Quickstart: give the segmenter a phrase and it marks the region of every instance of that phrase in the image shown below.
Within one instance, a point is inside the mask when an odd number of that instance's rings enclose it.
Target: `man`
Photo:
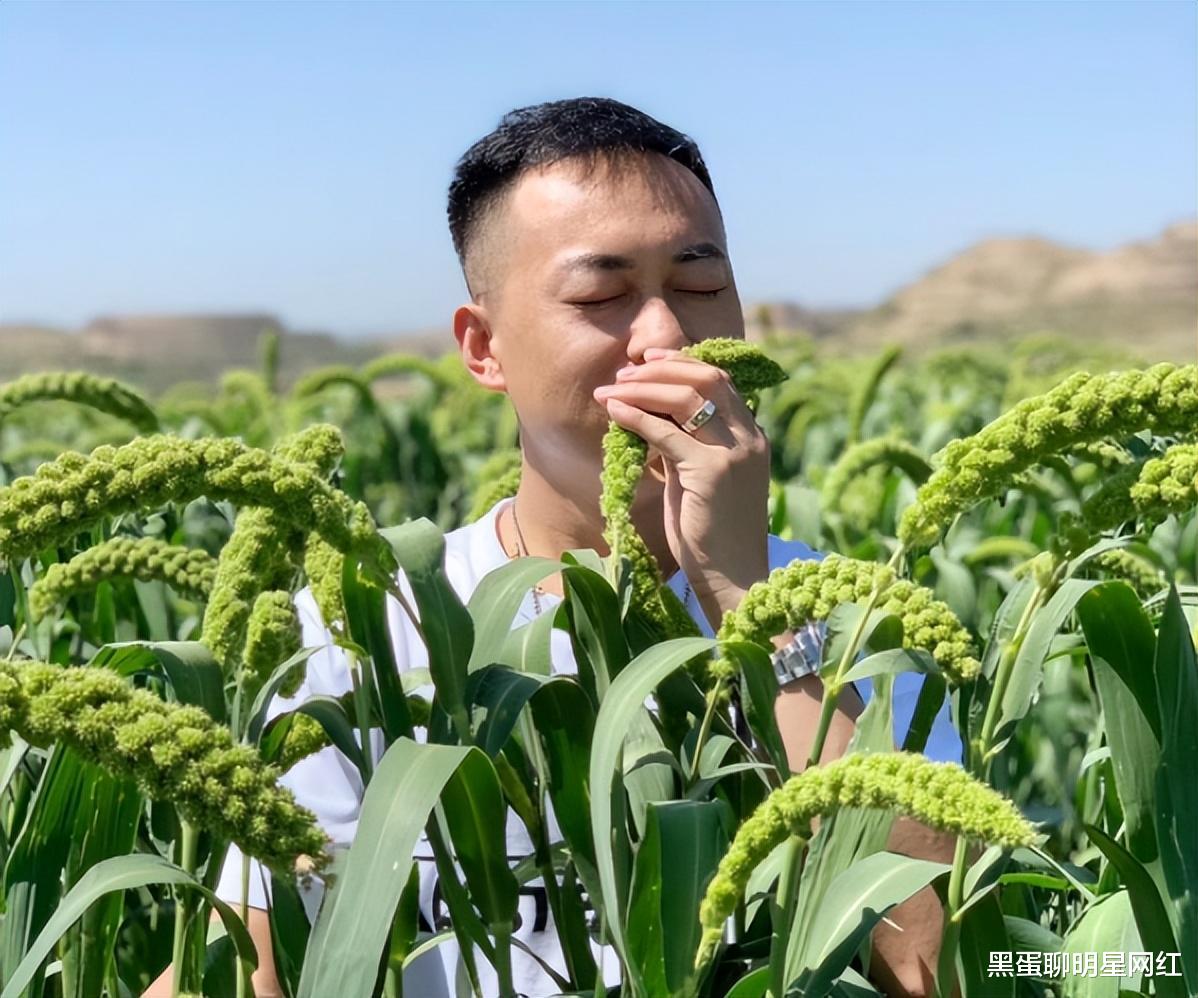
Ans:
[[[719,206],[699,150],[689,138],[628,106],[607,99],[575,99],[515,110],[460,160],[449,193],[449,223],[471,298],[454,313],[454,331],[463,362],[482,386],[508,395],[519,416],[524,467],[518,494],[447,538],[447,574],[464,601],[484,572],[518,555],[558,558],[565,549],[592,548],[606,555],[599,509],[602,436],[613,419],[648,441],[650,459],[631,514],[666,578],[706,632],[774,567],[815,553],[767,534],[769,444],[723,372],[679,353],[686,345],[717,336],[744,337],[744,326]],[[891,913],[897,929],[878,931],[872,973],[887,995],[929,994],[942,921],[930,890]],[[353,838],[361,789],[354,774],[331,747],[298,765],[283,779],[340,842]],[[777,636],[782,680],[776,713],[792,765],[801,769],[812,744],[823,688],[803,666],[803,636]],[[349,686],[340,654],[328,649],[309,661],[308,682],[294,700],[275,704],[275,714],[314,692],[337,694]],[[263,958],[254,983],[259,996],[277,994],[263,890],[251,891],[250,928]],[[914,855],[947,860],[953,841],[905,820],[897,823],[889,846]],[[822,757],[843,754],[862,701],[851,688],[843,694]],[[452,994],[452,960],[423,963],[409,990],[423,995]],[[424,649],[400,613],[393,614],[392,635],[401,669],[424,665]],[[527,600],[521,614],[528,619],[562,597],[561,576],[552,576]],[[329,642],[307,591],[297,597],[308,645]],[[928,750],[960,760],[960,746],[942,714]],[[233,850],[217,893],[233,903],[240,899],[240,856]],[[548,978],[517,950],[525,994],[548,993]],[[572,668],[568,639],[555,631],[554,664],[560,672]],[[435,917],[431,863],[421,908]],[[544,945],[527,923],[529,946]],[[549,949],[538,954],[561,967]]]

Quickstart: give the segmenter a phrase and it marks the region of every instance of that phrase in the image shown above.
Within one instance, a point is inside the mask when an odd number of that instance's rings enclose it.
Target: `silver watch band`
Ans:
[[[778,683],[782,685],[807,675],[817,673],[821,662],[822,648],[826,629],[822,621],[808,624],[798,630],[789,644],[771,654],[771,660]]]

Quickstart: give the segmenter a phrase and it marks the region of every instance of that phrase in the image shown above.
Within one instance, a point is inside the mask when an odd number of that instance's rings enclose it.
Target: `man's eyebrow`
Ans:
[[[726,254],[714,243],[704,242],[686,247],[673,257],[673,261],[678,263],[689,262],[693,260],[712,258],[720,260],[726,260]]]
[[[635,269],[636,263],[630,258],[613,254],[583,253],[570,258],[563,263],[560,269],[564,271],[589,270],[614,271]],[[702,242],[685,247],[672,257],[674,263],[682,263],[705,259],[726,260],[726,255],[716,244],[709,242]]]

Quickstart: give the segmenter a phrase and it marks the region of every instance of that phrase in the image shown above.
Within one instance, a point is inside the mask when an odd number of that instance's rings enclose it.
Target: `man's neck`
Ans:
[[[599,474],[595,473],[594,482],[553,483],[535,471],[525,461],[517,497],[519,534],[509,509],[497,525],[501,543],[509,554],[516,550],[519,535],[524,542],[518,546],[533,555],[558,559],[567,550],[591,548],[606,558],[610,550],[603,536],[603,521],[599,506],[600,490]],[[663,484],[647,473],[638,486],[631,515],[635,526],[661,569],[663,580],[671,578],[678,568],[666,540],[663,512]],[[564,595],[559,573],[544,580],[542,586],[547,592]]]

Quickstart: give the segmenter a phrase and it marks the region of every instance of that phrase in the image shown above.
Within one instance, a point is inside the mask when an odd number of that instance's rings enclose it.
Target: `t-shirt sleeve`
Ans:
[[[946,698],[934,720],[923,754],[934,761],[949,761],[959,763],[963,762],[963,744],[951,718],[949,704]],[[910,727],[924,678],[920,673],[898,673],[893,686],[894,738],[896,747],[902,745]],[[786,566],[796,559],[822,560],[826,555],[799,541],[788,541],[769,535],[769,571]],[[853,683],[864,704],[868,702],[872,694],[872,682],[867,678]],[[821,627],[817,632],[822,636],[826,631]],[[818,649],[814,654],[818,661]]]
[[[335,844],[351,842],[357,824],[364,788],[357,769],[336,747],[329,746],[296,762],[278,781],[292,792],[298,803],[314,813],[318,823]],[[297,593],[294,602],[301,625],[303,648],[318,647],[307,661],[304,681],[292,697],[275,696],[268,707],[267,718],[271,719],[294,709],[311,697],[321,695],[337,697],[353,689],[347,661],[325,625],[309,589]],[[241,903],[242,852],[235,844],[228,849],[215,894],[230,904]],[[248,902],[252,907],[267,908],[271,897],[269,870],[251,857]]]

